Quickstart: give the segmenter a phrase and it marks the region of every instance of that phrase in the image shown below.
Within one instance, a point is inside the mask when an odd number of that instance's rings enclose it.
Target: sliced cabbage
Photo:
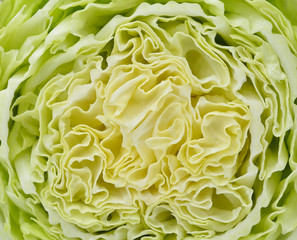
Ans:
[[[46,1],[4,0],[0,5],[0,201],[0,239],[69,239],[102,240],[127,239],[131,240],[192,239],[295,239],[297,235],[297,186],[296,158],[297,41],[295,1],[233,0],[144,1],[130,0],[99,1],[91,0],[52,0]]]

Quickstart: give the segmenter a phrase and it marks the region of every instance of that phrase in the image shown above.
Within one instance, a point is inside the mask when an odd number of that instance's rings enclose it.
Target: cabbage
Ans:
[[[0,239],[51,240],[67,239],[102,240],[169,240],[212,239],[216,240],[297,239],[297,120],[297,34],[296,1],[232,0],[56,0],[5,0],[0,3],[0,193]]]

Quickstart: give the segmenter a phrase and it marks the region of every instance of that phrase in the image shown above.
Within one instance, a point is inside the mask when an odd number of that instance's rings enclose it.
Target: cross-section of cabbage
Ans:
[[[288,145],[296,137],[289,137],[293,122],[291,101],[296,94],[291,92],[288,77],[289,67],[282,65],[281,52],[277,52],[276,44],[285,44],[286,38],[273,32],[272,24],[247,4],[235,10],[232,4],[224,6],[221,1],[206,1],[200,4],[170,2],[163,5],[142,3],[131,15],[111,17],[96,35],[93,18],[104,14],[112,16],[112,10],[101,4],[91,5],[65,19],[51,31],[39,48],[32,53],[29,62],[35,62],[28,70],[27,79],[17,86],[10,111],[12,127],[8,136],[9,155],[20,182],[9,190],[11,196],[21,190],[27,202],[29,215],[43,229],[39,236],[84,239],[232,239],[266,236],[281,233],[275,222],[283,223],[282,206],[282,192],[287,191],[291,180],[282,183],[284,188],[276,187],[289,158]],[[283,49],[293,59],[292,46]],[[224,8],[232,10],[232,14],[224,14]],[[289,198],[292,203],[296,194]],[[40,13],[40,18],[47,18]]]

